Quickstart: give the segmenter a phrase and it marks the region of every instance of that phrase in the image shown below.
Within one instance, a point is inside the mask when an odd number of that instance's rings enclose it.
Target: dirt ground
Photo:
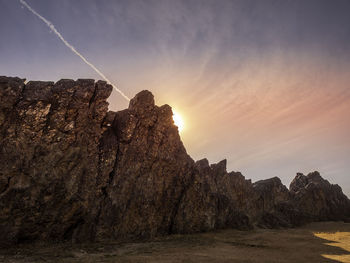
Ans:
[[[277,262],[350,262],[350,224],[335,222],[327,222],[325,223],[314,223],[300,228],[272,230],[258,229],[250,231],[224,230],[208,233],[189,235],[173,235],[148,242],[136,243],[98,243],[78,245],[65,244],[48,244],[40,243],[23,245],[9,249],[0,249],[0,262],[101,262],[238,262],[242,263],[255,262],[266,262],[270,263]]]

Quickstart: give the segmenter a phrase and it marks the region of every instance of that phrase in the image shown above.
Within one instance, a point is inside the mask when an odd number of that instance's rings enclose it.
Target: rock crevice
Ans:
[[[113,88],[104,81],[84,80],[61,80],[55,83],[31,81],[24,85],[24,79],[7,77],[0,77],[0,223],[1,246],[35,240],[71,240],[76,242],[109,238],[124,240],[145,238],[176,233],[189,233],[224,228],[250,229],[255,226],[266,227],[290,227],[313,221],[328,220],[345,220],[350,217],[350,202],[339,186],[330,184],[316,172],[307,175],[297,174],[288,191],[278,178],[267,179],[253,184],[239,172],[226,172],[226,160],[210,165],[206,159],[195,162],[186,152],[172,119],[172,108],[167,105],[159,107],[155,105],[153,95],[148,91],[141,91],[130,102],[129,108],[118,112],[109,112],[107,100]]]

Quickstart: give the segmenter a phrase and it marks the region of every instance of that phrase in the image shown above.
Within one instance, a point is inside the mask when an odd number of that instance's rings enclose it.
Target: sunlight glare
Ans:
[[[178,128],[179,132],[182,132],[184,128],[184,122],[180,114],[173,110],[173,117],[174,123]]]

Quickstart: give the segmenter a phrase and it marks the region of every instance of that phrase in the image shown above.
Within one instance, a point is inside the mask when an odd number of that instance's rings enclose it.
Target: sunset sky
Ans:
[[[350,0],[275,0],[236,1],[214,0],[168,0],[147,1],[125,0],[26,0],[36,11],[52,22],[65,39],[86,57],[129,97],[144,89],[152,91],[158,105],[169,104],[183,117],[185,125],[181,137],[189,154],[196,160],[206,157],[212,163],[227,158],[228,170],[241,171],[245,177],[254,181],[276,176],[288,185],[297,172],[307,173],[317,169],[329,181],[340,184],[346,194],[350,196]],[[0,75],[17,76],[31,80],[58,80],[62,78],[101,78],[68,49],[46,25],[31,13],[18,0],[0,0]],[[109,99],[111,110],[120,110],[128,107],[128,102],[115,91]]]

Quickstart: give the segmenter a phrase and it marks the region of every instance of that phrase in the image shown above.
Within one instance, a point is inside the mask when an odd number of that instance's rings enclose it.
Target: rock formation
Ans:
[[[224,228],[248,229],[255,226],[266,227],[288,227],[319,220],[345,220],[350,217],[350,202],[339,186],[331,184],[315,172],[305,176],[299,173],[288,190],[277,177],[252,184],[240,172],[226,172],[226,160],[210,165],[206,159],[194,162],[186,152],[172,119],[172,111],[169,105],[155,106],[153,95],[148,91],[139,92],[130,102],[129,108],[118,112],[108,111],[107,99],[113,88],[105,82],[90,80],[61,80],[55,83],[34,81],[24,84],[24,79],[5,77],[0,77],[0,245],[4,246],[26,241],[43,240],[71,240],[75,242],[111,238],[121,240],[139,239],[175,233],[189,233]]]

